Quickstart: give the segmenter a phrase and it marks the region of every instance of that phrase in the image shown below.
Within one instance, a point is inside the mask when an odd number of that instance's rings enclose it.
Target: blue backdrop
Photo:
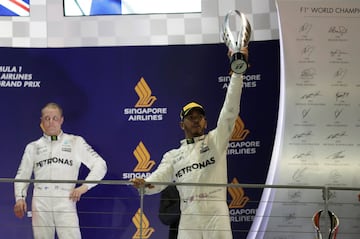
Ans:
[[[107,180],[127,180],[136,175],[146,175],[155,170],[165,152],[178,146],[184,134],[179,125],[179,114],[181,106],[190,101],[198,101],[206,108],[209,129],[214,128],[224,98],[229,77],[229,65],[226,46],[222,44],[203,45],[151,46],[121,47],[44,48],[0,48],[0,100],[1,104],[0,139],[1,164],[0,178],[13,178],[21,159],[25,145],[41,136],[40,123],[40,110],[47,102],[54,101],[62,105],[64,109],[65,121],[62,129],[66,132],[82,135],[107,162],[108,166]],[[239,141],[233,139],[230,143],[228,159],[229,182],[236,180],[241,183],[264,183],[271,156],[273,142],[275,134],[279,92],[279,41],[274,41],[250,42],[250,68],[246,74],[239,118],[244,137]],[[129,186],[111,185],[100,185],[88,192],[78,205],[83,238],[109,238],[126,239],[135,237],[137,226],[132,220],[139,207],[138,192]],[[0,189],[0,227],[4,238],[31,238],[31,219],[27,218],[21,220],[15,218],[12,211],[14,203],[13,185],[9,183],[2,183]],[[244,188],[244,204],[231,206],[232,224],[235,238],[244,237],[252,222],[262,190]],[[146,238],[166,238],[167,229],[158,218],[159,195],[145,197],[144,213],[154,231]],[[138,159],[134,152],[144,152],[148,167],[137,167]],[[81,168],[81,180],[87,173],[87,168]],[[229,193],[228,200],[230,205],[234,197]]]

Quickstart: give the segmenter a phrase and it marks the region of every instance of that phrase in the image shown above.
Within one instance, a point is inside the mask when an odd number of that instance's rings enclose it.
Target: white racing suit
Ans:
[[[45,135],[39,139],[28,144],[25,149],[22,160],[16,175],[16,179],[30,179],[33,172],[35,180],[77,180],[81,163],[82,163],[91,170],[85,180],[95,181],[102,180],[107,171],[106,162],[86,142],[82,137],[64,133],[62,132],[55,140],[51,140],[51,137]],[[76,207],[76,203],[69,199],[70,193],[76,185],[72,183],[35,183],[34,188],[32,202],[32,220],[34,239],[49,239],[55,237],[55,229],[59,239],[80,239],[81,235],[79,227],[79,222]],[[25,200],[27,195],[28,183],[16,182],[14,186],[16,200],[21,199]],[[89,189],[95,186],[94,184],[86,184]]]
[[[227,184],[227,162],[226,158],[228,143],[232,133],[235,122],[239,114],[240,108],[240,100],[242,89],[242,75],[233,74],[230,82],[222,109],[219,116],[216,128],[205,135],[193,139],[194,143],[187,143],[187,140],[182,140],[180,148],[171,150],[164,154],[163,158],[157,169],[145,180],[148,182],[170,182],[174,181],[178,183],[198,183]],[[181,200],[181,217],[179,227],[178,239],[232,239],[232,234],[229,213],[226,197],[227,187],[201,186],[189,186],[183,185],[178,187]],[[146,189],[145,194],[151,194],[160,192],[166,185],[156,185],[151,189]]]

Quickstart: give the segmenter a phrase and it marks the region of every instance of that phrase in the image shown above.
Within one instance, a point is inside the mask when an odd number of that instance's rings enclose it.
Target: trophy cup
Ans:
[[[247,70],[248,66],[247,60],[243,54],[239,51],[243,47],[247,47],[251,36],[251,26],[244,14],[236,10],[232,10],[225,16],[223,28],[223,34],[222,34],[224,42],[233,54],[230,59],[231,70],[236,73],[241,74]],[[230,29],[230,23],[232,19],[235,24],[234,29]],[[240,27],[236,27],[237,23]]]
[[[320,219],[322,214],[323,210],[319,210],[314,214],[312,219],[314,227],[316,231],[316,239],[336,239],[337,234],[339,227],[339,220],[337,216],[332,212],[328,210],[328,217],[330,218],[324,218],[326,222],[323,221],[322,224]],[[323,237],[323,232],[320,230],[324,228],[322,227],[325,226],[325,231],[328,230],[327,235],[326,237]]]

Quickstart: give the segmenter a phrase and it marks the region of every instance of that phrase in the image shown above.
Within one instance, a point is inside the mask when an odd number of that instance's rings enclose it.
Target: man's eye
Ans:
[[[58,122],[60,119],[60,117],[56,116],[52,117],[52,118],[48,116],[47,116],[43,118],[45,119],[43,120],[47,121],[51,121],[52,120]]]

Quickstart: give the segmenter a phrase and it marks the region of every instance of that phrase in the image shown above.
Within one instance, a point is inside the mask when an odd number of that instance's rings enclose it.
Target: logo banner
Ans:
[[[179,125],[180,119],[179,114],[184,103],[193,101],[200,102],[205,108],[208,121],[208,129],[214,128],[223,102],[229,81],[227,49],[224,44],[203,45],[120,47],[53,48],[46,49],[30,48],[0,48],[0,99],[1,104],[0,145],[3,167],[0,168],[0,177],[13,178],[27,143],[41,137],[42,132],[39,126],[40,109],[47,103],[53,101],[58,103],[63,107],[65,120],[63,126],[65,132],[82,135],[107,162],[108,170],[105,180],[128,180],[135,177],[147,177],[157,168],[164,153],[173,148],[177,148],[184,134]],[[249,46],[251,66],[244,77],[244,87],[240,113],[228,148],[228,181],[234,183],[264,183],[270,158],[277,118],[279,87],[279,41],[269,41],[267,42],[251,42]],[[168,232],[166,225],[161,224],[158,215],[159,195],[146,196],[143,212],[139,212],[139,193],[133,187],[121,185],[99,185],[88,192],[77,205],[78,211],[92,213],[79,213],[81,230],[83,238],[165,238]],[[262,190],[235,187],[228,190],[228,203],[231,214],[234,238],[244,237],[244,231],[248,230],[252,222]],[[3,238],[26,238],[31,236],[31,218],[19,221],[11,212],[14,204],[12,184],[3,184],[0,188],[0,193],[6,201],[0,204],[0,209],[3,213],[0,218],[0,225],[27,225],[27,230],[16,231],[7,226],[2,227]],[[82,168],[78,179],[83,179],[88,172]],[[145,231],[140,232],[141,225],[145,226]],[[99,214],[94,212],[108,212]]]

